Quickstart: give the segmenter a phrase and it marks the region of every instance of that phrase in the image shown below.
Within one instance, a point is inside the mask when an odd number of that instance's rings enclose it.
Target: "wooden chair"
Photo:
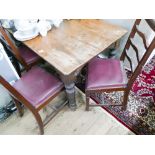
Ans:
[[[155,36],[149,45],[147,43],[146,38],[144,34],[139,28],[140,24],[142,21],[141,19],[137,19],[135,22],[124,49],[120,58],[120,60],[116,59],[105,59],[95,58],[88,64],[88,68],[85,93],[86,91],[86,110],[88,111],[90,106],[99,106],[108,105],[106,104],[90,104],[89,101],[91,94],[92,93],[97,92],[95,93],[107,92],[120,91],[124,91],[124,94],[123,103],[121,104],[123,109],[125,110],[127,106],[128,96],[134,82],[151,53],[154,50],[155,46]],[[135,44],[133,43],[133,39],[136,35],[140,38],[142,38],[142,43],[145,48],[145,52],[141,59],[139,53],[139,51]],[[131,48],[136,52],[132,54],[134,55],[135,53],[136,57],[137,65],[134,70],[133,64],[133,60],[128,54],[129,48]],[[129,65],[131,73],[131,76],[128,80],[127,77],[126,72],[124,66],[124,61],[128,61],[130,65]],[[155,32],[155,24],[153,20],[145,20],[146,24]],[[118,105],[114,104],[110,104],[113,105],[120,106],[120,104]]]
[[[44,126],[63,108],[66,103],[62,104],[57,110],[55,106],[52,108],[56,111],[55,112],[48,116],[47,119],[43,122],[40,115],[39,116],[39,111],[43,108],[59,93],[63,90],[64,86],[62,82],[52,75],[43,69],[39,67],[35,66],[27,72],[18,80],[12,85],[10,85],[0,74],[0,83],[9,91],[15,102],[17,108],[19,112],[20,116],[23,116],[23,108],[21,108],[21,106],[20,102],[32,112],[38,124],[40,130],[40,134],[44,134]]]
[[[38,63],[41,59],[41,58],[30,49],[22,44],[22,45],[19,46],[21,47],[17,47],[13,42],[9,35],[6,31],[2,26],[0,22],[0,32],[2,36],[11,49],[12,52],[16,58],[24,67],[27,71],[33,66]]]

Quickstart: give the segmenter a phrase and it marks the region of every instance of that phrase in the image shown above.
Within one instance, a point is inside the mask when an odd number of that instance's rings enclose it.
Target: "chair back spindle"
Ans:
[[[135,22],[135,23],[130,34],[124,49],[123,51],[120,59],[123,61],[128,61],[130,68],[128,68],[131,72],[131,76],[128,83],[130,85],[132,85],[133,82],[139,74],[142,68],[145,64],[147,60],[151,54],[155,47],[155,23],[154,21],[149,19],[150,20],[144,20],[146,25],[147,23],[149,27],[152,32],[153,34],[154,32],[154,36],[151,42],[149,44],[147,41],[146,36],[139,27],[142,21],[141,19],[137,19]],[[134,41],[136,34],[142,41],[142,45],[138,44],[137,46],[134,42]],[[142,57],[139,56],[142,54],[142,50],[141,52],[138,47],[144,47],[144,53]],[[133,52],[134,51],[136,53],[132,53],[130,57],[129,55],[129,51],[131,47]],[[134,63],[133,63],[136,59],[137,62],[135,63],[137,64],[136,67]],[[134,54],[137,57],[135,58],[134,59]]]

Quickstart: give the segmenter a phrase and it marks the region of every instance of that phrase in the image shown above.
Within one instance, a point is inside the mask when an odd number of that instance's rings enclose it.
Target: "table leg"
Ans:
[[[66,91],[69,103],[69,106],[71,110],[75,111],[77,107],[76,103],[75,94],[75,82],[77,78],[78,75],[83,67],[82,65],[81,68],[78,69],[73,73],[69,75],[66,75],[60,74],[60,76],[65,86]]]
[[[75,111],[77,107],[75,97],[75,84],[76,76],[75,75],[71,75],[65,76],[66,75],[61,75],[61,78],[64,83],[68,99],[69,103],[69,106],[71,110]]]

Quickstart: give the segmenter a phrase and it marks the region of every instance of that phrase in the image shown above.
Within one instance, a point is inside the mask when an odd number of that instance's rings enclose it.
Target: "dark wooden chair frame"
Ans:
[[[42,60],[40,59],[39,59],[36,61],[30,64],[27,64],[21,55],[19,50],[13,42],[10,37],[12,36],[8,36],[9,34],[8,35],[6,31],[2,26],[0,22],[0,32],[7,43],[9,45],[11,49],[11,51],[19,62],[23,65],[27,72],[32,66],[33,66],[40,62]]]
[[[53,110],[55,110],[55,112],[53,112],[43,121],[39,113],[40,110],[42,109],[53,99],[62,91],[65,89],[63,87],[59,92],[55,93],[52,97],[48,98],[44,103],[40,104],[37,108],[35,107],[22,95],[12,86],[1,76],[0,77],[0,83],[8,90],[9,90],[10,93],[13,98],[14,101],[20,116],[21,117],[22,117],[24,113],[23,108],[22,108],[20,103],[21,103],[31,111],[35,118],[38,124],[40,131],[41,136],[43,133],[44,135],[44,127],[58,112],[65,106],[67,102],[64,102],[64,103],[60,105],[60,107],[56,109],[57,108],[53,107]]]
[[[133,84],[137,77],[140,73],[142,69],[142,68],[146,62],[153,50],[154,50],[155,46],[155,36],[149,46],[147,46],[145,37],[144,33],[143,33],[136,27],[140,24],[141,20],[142,19],[137,19],[135,22],[131,32],[129,36],[124,49],[120,58],[120,61],[124,61],[126,57],[130,64],[131,74],[131,76],[128,81],[127,86],[128,87],[122,88],[116,88],[110,89],[112,88],[107,89],[103,88],[99,89],[93,89],[85,90],[86,98],[86,111],[89,111],[89,107],[92,106],[92,107],[97,106],[103,106],[103,104],[89,104],[89,102],[91,94],[92,93],[96,92],[97,93],[105,92],[122,91],[124,92],[122,107],[123,110],[126,110],[127,107],[128,97]],[[146,50],[146,51],[140,61],[139,57],[138,50],[136,46],[132,43],[131,39],[134,38],[134,37],[136,33],[142,38],[144,46]],[[137,57],[138,64],[135,70],[133,71],[132,61],[129,56],[128,56],[126,52],[130,47],[131,45],[132,47],[136,53],[136,57]],[[155,21],[150,19],[145,19],[146,22],[153,31],[155,31]],[[120,103],[119,105],[113,104],[112,105],[116,106],[120,106]]]

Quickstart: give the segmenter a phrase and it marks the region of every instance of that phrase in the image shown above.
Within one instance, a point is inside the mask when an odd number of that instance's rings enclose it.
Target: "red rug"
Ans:
[[[132,90],[129,97],[127,109],[126,111],[122,111],[120,106],[105,106],[103,102],[103,106],[104,105],[102,108],[106,110],[108,112],[124,125],[127,127],[136,134],[143,135],[154,135],[155,133],[155,82],[155,56],[154,56],[149,63],[145,66],[135,82],[134,83]],[[114,92],[116,93],[107,94],[103,93],[99,94],[93,94],[91,95],[92,99],[96,101],[98,103],[102,103],[104,100],[107,103],[115,102],[116,104],[120,103],[121,104],[120,100],[122,99],[122,92],[118,93]]]

